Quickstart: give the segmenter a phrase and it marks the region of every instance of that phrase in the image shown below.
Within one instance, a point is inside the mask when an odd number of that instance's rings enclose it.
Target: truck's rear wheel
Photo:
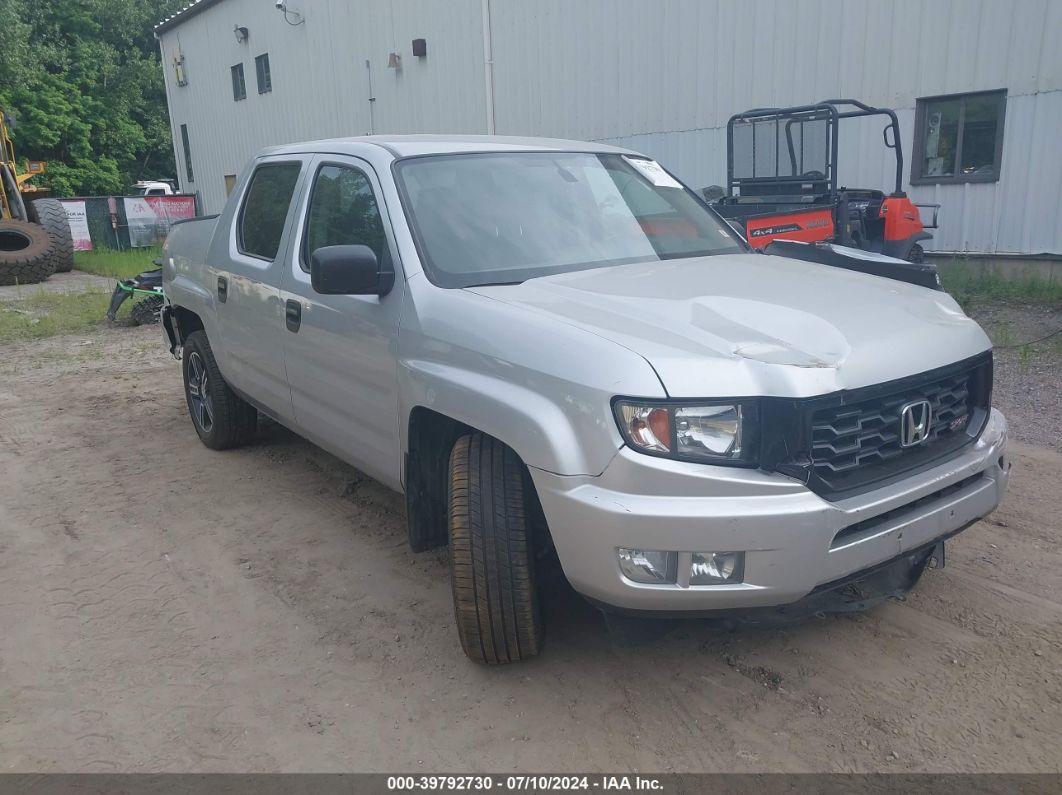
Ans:
[[[543,633],[534,569],[533,530],[529,512],[530,488],[525,467],[514,452],[496,439],[475,431],[458,439],[450,454],[448,488],[451,571],[456,624],[463,649],[471,660],[486,664],[502,664],[526,659],[539,654]]]
[[[257,411],[233,392],[222,377],[204,331],[195,331],[184,341],[182,361],[186,399],[193,424],[202,442],[209,448],[220,450],[238,446],[248,441],[254,433],[257,423]]]
[[[48,232],[41,226],[25,221],[7,220],[0,222],[0,285],[27,284],[42,282],[54,273],[55,262],[54,258],[55,244]]]

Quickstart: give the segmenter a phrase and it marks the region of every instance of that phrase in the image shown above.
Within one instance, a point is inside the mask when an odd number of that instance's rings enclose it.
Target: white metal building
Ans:
[[[287,11],[270,0],[200,0],[158,26],[181,189],[199,193],[205,212],[218,212],[237,173],[260,147],[292,141],[372,133],[461,132],[563,137],[612,142],[653,156],[693,187],[724,183],[726,172],[725,124],[731,114],[754,107],[806,104],[829,98],[853,98],[898,110],[903,136],[905,188],[915,200],[943,205],[931,250],[1062,255],[1062,0],[897,0],[885,3],[822,0],[287,0]],[[860,120],[841,130],[840,183],[890,191],[894,160],[881,144],[881,123]]]

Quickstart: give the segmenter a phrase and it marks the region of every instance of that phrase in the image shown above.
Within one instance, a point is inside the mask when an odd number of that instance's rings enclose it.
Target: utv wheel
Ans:
[[[204,332],[196,331],[189,335],[183,346],[182,365],[187,404],[195,428],[201,440],[207,447],[217,450],[232,448],[247,442],[254,433],[257,423],[257,411],[233,392],[222,377]]]
[[[55,199],[39,199],[31,202],[30,208],[38,224],[44,228],[52,238],[54,244],[53,257],[56,273],[72,271],[74,263],[74,245],[68,218],[61,202]]]
[[[912,245],[907,257],[908,261],[915,264],[921,264],[925,262],[924,251],[923,247],[918,243]]]
[[[151,325],[159,322],[163,303],[162,299],[153,296],[149,296],[134,304],[130,313],[130,317],[134,325]]]
[[[451,573],[456,624],[462,646],[469,659],[484,664],[503,664],[530,658],[539,653],[543,635],[534,568],[533,534],[529,501],[533,498],[524,465],[511,449],[487,435],[475,432],[458,438],[450,454],[448,490]]]

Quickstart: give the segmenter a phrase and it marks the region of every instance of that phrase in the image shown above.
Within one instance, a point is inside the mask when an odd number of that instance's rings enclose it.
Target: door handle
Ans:
[[[219,276],[217,279],[217,292],[219,303],[225,303],[227,299],[227,289],[228,283],[227,278],[223,276]]]
[[[301,323],[301,318],[302,308],[301,304],[298,300],[288,299],[285,308],[285,320],[288,331],[298,333]]]

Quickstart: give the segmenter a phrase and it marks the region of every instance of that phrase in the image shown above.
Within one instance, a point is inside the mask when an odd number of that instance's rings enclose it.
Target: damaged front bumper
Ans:
[[[681,615],[792,604],[818,592],[831,591],[888,563],[906,560],[912,566],[939,542],[996,509],[1007,487],[1010,466],[1006,454],[1006,423],[1002,414],[993,409],[979,439],[937,466],[870,492],[831,503],[793,479],[776,473],[692,464],[651,457],[623,448],[600,477],[563,477],[532,468],[532,476],[566,577],[577,591],[600,605],[631,612]],[[630,580],[620,570],[616,550],[620,548],[675,551],[681,566],[688,565],[691,551],[744,552],[742,581],[713,585],[683,586],[681,572],[674,583],[647,584]]]

